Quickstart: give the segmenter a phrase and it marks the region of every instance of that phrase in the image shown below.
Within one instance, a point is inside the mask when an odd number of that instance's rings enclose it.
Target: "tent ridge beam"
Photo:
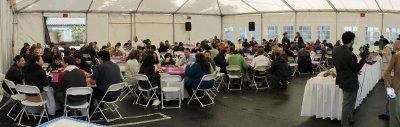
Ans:
[[[186,0],[178,9],[173,12],[173,14],[176,14],[182,7],[186,5],[186,3],[187,3],[191,0]]]
[[[86,12],[87,13],[90,11],[93,1],[94,0],[91,0],[91,2]]]
[[[338,12],[337,8],[334,6],[330,0],[326,0],[326,1],[332,8],[335,12]]]
[[[296,12],[298,11],[294,9],[286,0],[282,0],[282,2],[286,4],[292,11]]]
[[[254,10],[258,13],[260,13],[260,11],[255,8],[245,1],[243,0],[241,0],[242,2]]]
[[[219,0],[216,0],[220,14],[222,16],[223,15],[222,12]]]

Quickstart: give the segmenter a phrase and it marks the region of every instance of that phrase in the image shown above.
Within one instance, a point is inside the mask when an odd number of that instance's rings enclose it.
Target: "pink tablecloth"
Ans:
[[[171,75],[181,75],[179,76],[184,77],[184,69],[183,68],[175,67],[166,67],[165,71],[164,72]]]
[[[50,72],[50,74],[48,74],[52,77],[52,81],[50,81],[54,84],[58,84],[59,80],[59,78],[60,72]]]
[[[112,57],[111,60],[117,62],[125,62],[127,58],[125,57]]]

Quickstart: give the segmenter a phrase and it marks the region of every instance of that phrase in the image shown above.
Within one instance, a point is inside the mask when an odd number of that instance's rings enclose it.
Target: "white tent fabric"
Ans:
[[[400,6],[400,1],[396,0],[17,0],[17,10],[21,12],[60,12],[64,11],[73,12],[133,12],[181,13],[186,14],[192,13],[201,14],[219,14],[223,15],[236,14],[251,13],[268,12],[291,11],[301,12],[316,11],[367,11],[400,12],[400,8],[395,8]]]
[[[9,1],[1,0],[0,3],[0,48],[1,52],[0,57],[0,73],[1,73],[5,74],[9,67],[12,63],[13,54],[12,49],[12,42],[13,24],[13,13],[9,5]]]

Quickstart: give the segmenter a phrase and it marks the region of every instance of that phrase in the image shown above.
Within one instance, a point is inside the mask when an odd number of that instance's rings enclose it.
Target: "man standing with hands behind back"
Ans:
[[[337,47],[333,50],[333,60],[335,64],[336,72],[337,73],[336,84],[343,90],[343,94],[342,113],[341,127],[349,127],[353,122],[352,113],[354,109],[358,91],[359,87],[358,74],[361,69],[364,65],[369,54],[368,48],[364,47],[360,52],[361,59],[357,64],[357,59],[356,55],[352,51],[352,46],[354,42],[355,34],[347,30],[342,36],[342,40],[344,45]]]

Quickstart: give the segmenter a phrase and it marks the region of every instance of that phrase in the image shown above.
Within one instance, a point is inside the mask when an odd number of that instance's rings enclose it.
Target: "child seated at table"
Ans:
[[[171,54],[170,53],[166,53],[163,60],[161,62],[161,66],[165,66],[174,65],[176,64],[175,60],[173,59]]]
[[[53,63],[49,64],[48,69],[47,67],[47,71],[56,71],[62,69],[63,67],[61,63],[62,59],[62,57],[58,55],[59,56],[55,56],[55,59]]]

